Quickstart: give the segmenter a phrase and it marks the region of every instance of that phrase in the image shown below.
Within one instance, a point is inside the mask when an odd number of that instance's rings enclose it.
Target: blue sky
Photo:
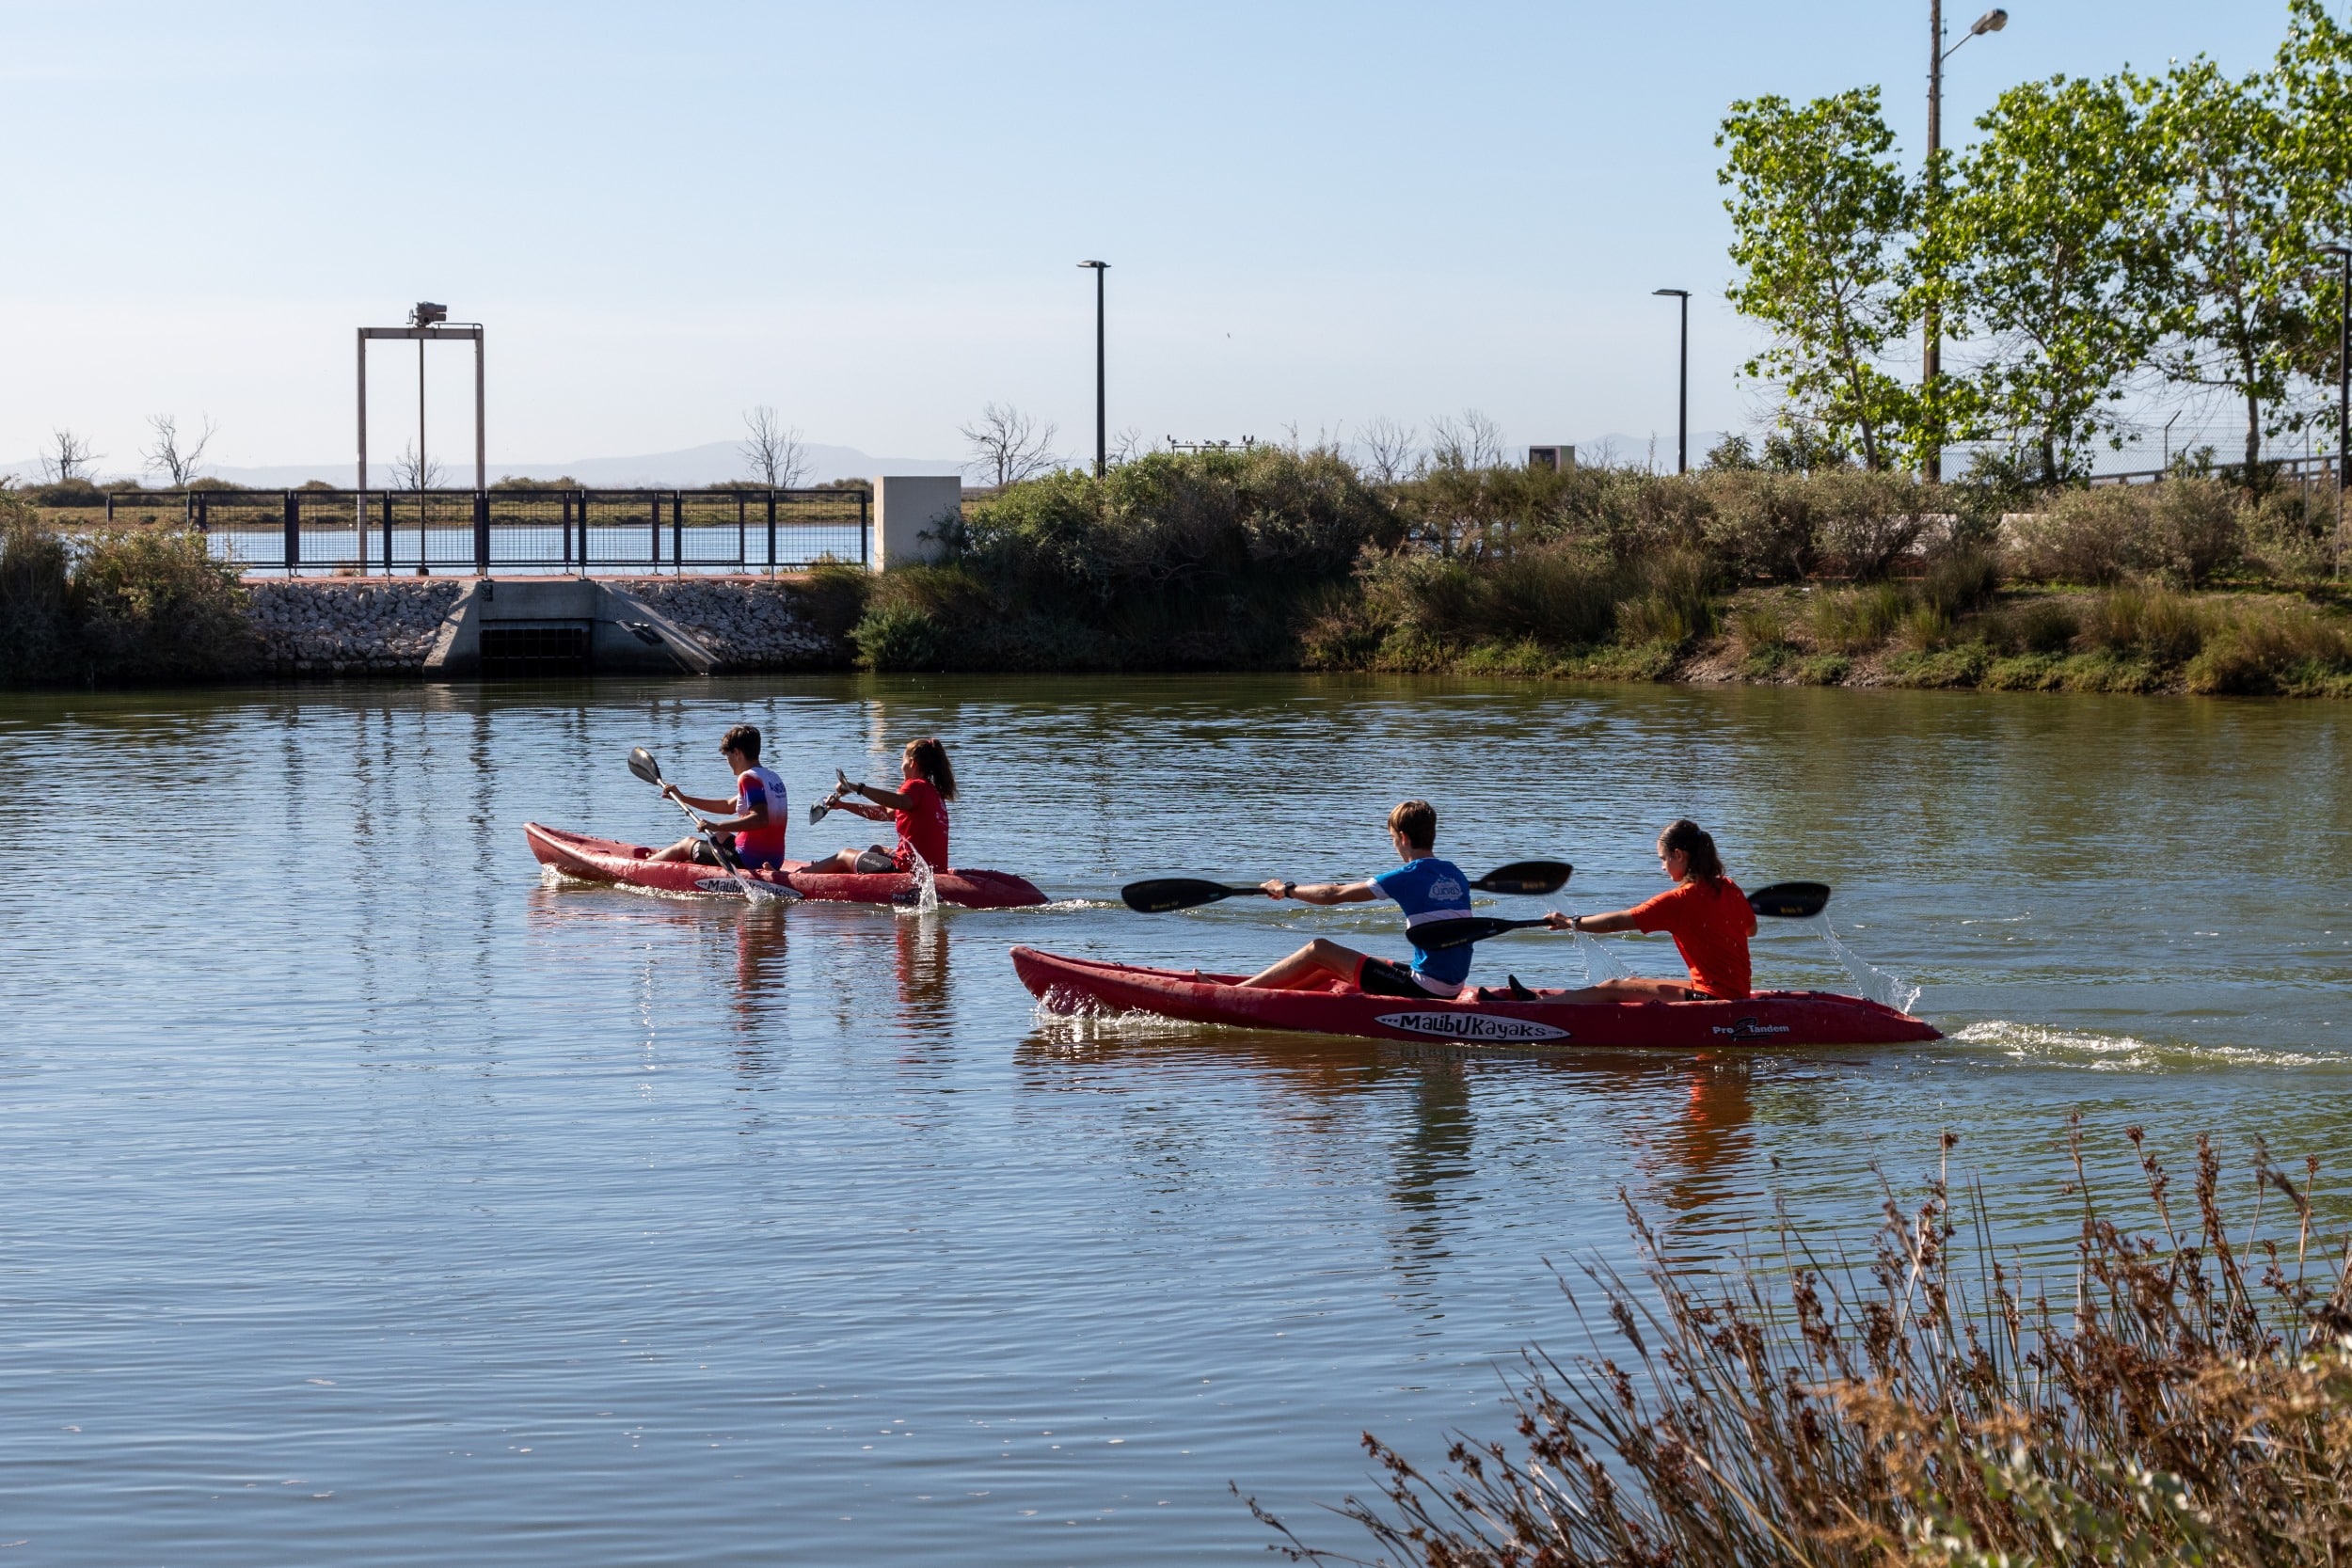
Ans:
[[[1110,259],[1110,423],[1156,437],[1306,436],[1479,406],[1515,443],[1674,431],[1672,285],[1692,289],[1692,425],[1741,427],[1757,410],[1734,372],[1756,340],[1720,298],[1729,276],[1712,134],[1729,100],[1882,84],[1907,152],[1921,146],[1926,3],[1127,6],[1093,5],[637,6],[0,4],[0,460],[27,457],[61,424],[91,436],[113,469],[135,468],[147,414],[212,415],[222,464],[343,460],[352,449],[352,328],[396,322],[421,296],[488,324],[491,464],[660,451],[737,436],[744,406],[771,403],[812,439],[906,456],[960,456],[958,426],[993,398],[1057,422],[1064,451],[1091,448],[1092,290],[1078,259]],[[2016,80],[2209,54],[2234,70],[2261,64],[2284,26],[2274,0],[2012,0],[2008,30],[1969,43],[1948,68],[1947,139]],[[453,346],[430,373],[437,450],[469,447],[469,366]],[[375,371],[379,451],[398,450],[415,394],[413,359],[393,353]]]

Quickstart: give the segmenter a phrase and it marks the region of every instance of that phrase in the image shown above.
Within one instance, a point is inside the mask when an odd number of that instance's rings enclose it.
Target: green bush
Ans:
[[[1842,564],[1846,576],[1859,582],[1884,577],[1896,562],[1913,550],[1927,529],[1930,514],[1943,510],[1940,487],[1924,485],[1901,476],[1855,468],[1818,472],[1808,481],[1820,519],[1820,546],[1823,554]]]
[[[69,603],[69,560],[64,543],[55,531],[40,525],[20,494],[0,487],[0,685],[22,686],[56,680],[70,665],[75,631]]]
[[[1919,587],[1920,599],[1948,618],[1955,618],[1993,602],[2002,586],[1997,560],[1989,550],[1965,546],[1950,550],[1934,559]]]
[[[2241,544],[2247,563],[2263,575],[2282,581],[2309,581],[2333,576],[2337,565],[2336,531],[2339,526],[2334,490],[2281,486],[2267,491],[2240,514]]]
[[[863,667],[881,672],[930,671],[941,668],[947,639],[930,612],[910,604],[877,606],[863,616],[849,634]]]
[[[2037,599],[2021,604],[1989,622],[1985,627],[1988,641],[2008,652],[2050,657],[2065,652],[2082,631],[2080,619],[2072,606],[2058,599]]]
[[[2142,547],[2145,565],[2183,587],[2195,588],[2241,561],[2245,542],[2236,490],[2218,479],[2181,477],[2152,486],[2146,508],[2148,529]]]
[[[2194,657],[2202,645],[2205,624],[2198,605],[2182,595],[2166,590],[2125,587],[2093,597],[2084,608],[2075,645],[2084,652],[2104,652],[2122,658],[2140,657],[2159,666],[2179,664]]]
[[[72,573],[70,600],[80,630],[77,662],[87,678],[103,682],[167,682],[218,680],[248,670],[259,648],[237,568],[212,559],[204,535],[192,531],[160,530],[104,533],[88,539]]]
[[[2010,524],[2010,565],[2016,575],[2030,580],[2102,586],[2119,581],[2144,560],[2143,542],[2150,527],[2142,497],[2133,486],[2112,485],[2063,492],[2044,508]]]

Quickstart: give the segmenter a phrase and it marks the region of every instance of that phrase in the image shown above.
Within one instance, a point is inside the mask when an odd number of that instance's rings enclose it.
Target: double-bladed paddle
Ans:
[[[707,823],[702,816],[681,801],[675,801],[693,824],[697,834],[711,850],[721,869],[730,877],[748,900],[755,902],[780,899],[787,895],[785,891],[747,877],[734,852]],[[640,747],[629,752],[628,764],[630,771],[642,780],[661,788],[665,784],[658,762],[646,749]]]
[[[821,821],[834,807],[839,797],[850,788],[846,775],[836,767],[836,790],[824,800],[811,805],[808,809],[808,822],[812,827]]]
[[[1412,943],[1425,952],[1440,951],[1466,945],[1511,931],[1546,926],[1547,918],[1514,920],[1483,916],[1430,923],[1408,932]],[[1788,882],[1771,885],[1747,896],[1750,907],[1757,916],[1794,919],[1809,918],[1821,912],[1833,891],[1827,885],[1811,882]]]
[[[1175,878],[1138,881],[1122,887],[1121,899],[1138,912],[1164,912],[1200,906],[1232,896],[1263,895],[1262,886],[1235,886],[1200,879]],[[1527,861],[1506,864],[1470,884],[1475,889],[1490,893],[1539,896],[1554,893],[1567,881],[1573,869],[1568,863],[1545,861]]]

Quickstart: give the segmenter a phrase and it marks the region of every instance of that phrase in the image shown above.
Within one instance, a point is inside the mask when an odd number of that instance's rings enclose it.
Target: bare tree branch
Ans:
[[[1033,417],[1009,404],[987,404],[977,420],[960,428],[974,456],[967,468],[998,487],[1026,480],[1052,468],[1059,461],[1050,448],[1057,428],[1049,421],[1041,430]]]
[[[53,432],[50,449],[40,458],[45,482],[56,483],[91,479],[94,465],[103,455],[95,451],[87,440],[77,436],[69,429],[62,428]]]
[[[155,444],[141,453],[150,471],[163,472],[173,488],[183,488],[199,475],[203,454],[217,427],[207,414],[201,432],[183,451],[174,415],[151,415],[148,421],[155,436]]]
[[[748,410],[743,417],[749,436],[739,447],[754,477],[771,489],[790,489],[798,487],[809,473],[809,464],[799,426],[785,427],[773,406],[760,405]]]
[[[1459,419],[1438,416],[1431,420],[1433,441],[1429,459],[1434,467],[1474,470],[1500,467],[1502,461],[1502,431],[1496,422],[1475,408],[1467,409]]]
[[[428,462],[420,477],[418,455],[413,442],[404,445],[402,451],[390,466],[399,489],[428,489],[440,487],[445,477],[445,470],[439,462]]]
[[[1418,429],[1381,416],[1364,427],[1359,444],[1365,455],[1365,466],[1380,483],[1395,483],[1412,475],[1420,466],[1417,457]]]

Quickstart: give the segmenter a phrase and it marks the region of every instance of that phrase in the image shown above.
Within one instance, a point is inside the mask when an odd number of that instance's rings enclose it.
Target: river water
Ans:
[[[1550,1269],[1629,1259],[1620,1190],[1656,1220],[1683,1267],[1725,1260],[1778,1191],[1802,1221],[1851,1227],[1932,1164],[1941,1129],[2026,1233],[2057,1215],[2065,1113],[2080,1107],[2105,1164],[2138,1122],[2178,1161],[2210,1129],[2239,1173],[2259,1135],[2281,1160],[2336,1148],[2352,1108],[2345,719],[2336,705],[1840,690],[1520,686],[1372,678],[837,678],[462,689],[388,685],[0,699],[0,843],[25,870],[0,892],[0,1548],[8,1564],[1133,1562],[1257,1560],[1265,1543],[1229,1481],[1338,1545],[1356,1543],[1312,1509],[1364,1484],[1364,1428],[1434,1462],[1450,1429],[1504,1435],[1500,1370],[1526,1343],[1582,1347]],[[1708,825],[1740,880],[1824,879],[1840,937],[1908,984],[1947,1041],[1892,1050],[1755,1049],[1706,1058],[1408,1047],[1167,1025],[1080,1028],[1040,1021],[1005,957],[1010,943],[1223,969],[1254,967],[1317,932],[1401,955],[1391,915],[1244,902],[1149,918],[1114,904],[1120,882],[1149,874],[1341,878],[1383,868],[1386,808],[1411,793],[1438,805],[1441,848],[1471,870],[1538,854],[1578,863],[1565,906],[1597,911],[1659,889],[1650,838],[1677,814]],[[834,848],[866,825],[801,815],[836,766],[882,779],[904,738],[946,736],[961,781],[955,860],[1026,873],[1058,900],[1033,911],[754,909],[544,884],[518,831],[527,818],[643,841],[674,837],[678,819],[622,766],[642,743],[691,788],[722,785],[716,736],[738,721],[759,723],[795,798],[795,852]],[[1775,927],[1756,946],[1759,984],[1851,986],[1818,934]],[[1484,948],[1480,978],[1578,979],[1575,943],[1531,934]],[[1658,938],[1611,947],[1638,969],[1671,974],[1672,949]]]

